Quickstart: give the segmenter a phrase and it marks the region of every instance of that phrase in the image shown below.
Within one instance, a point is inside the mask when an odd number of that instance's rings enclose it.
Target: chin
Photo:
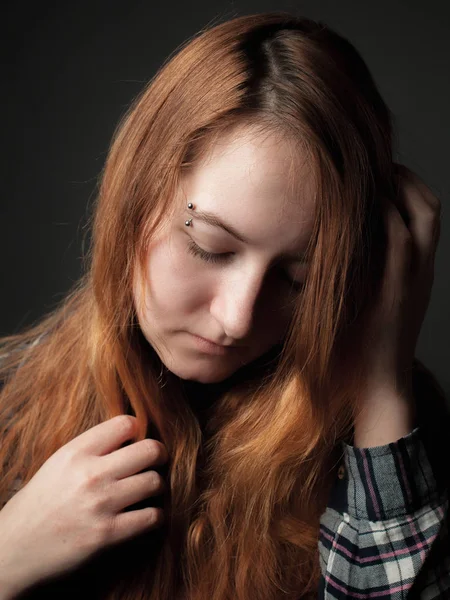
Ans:
[[[234,373],[227,370],[213,371],[213,370],[201,372],[197,370],[193,370],[189,373],[187,370],[179,369],[170,369],[173,373],[182,379],[188,381],[192,381],[204,384],[220,383],[232,375]]]

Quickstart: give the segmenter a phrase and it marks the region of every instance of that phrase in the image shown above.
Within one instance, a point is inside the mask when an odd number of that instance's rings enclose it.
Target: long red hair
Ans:
[[[98,598],[128,600],[173,600],[182,588],[188,600],[272,600],[276,598],[316,597],[319,575],[318,538],[320,514],[325,510],[343,440],[351,440],[353,418],[360,382],[351,362],[339,359],[359,333],[353,324],[379,285],[385,238],[381,220],[380,194],[395,194],[391,117],[364,62],[351,44],[323,24],[284,12],[242,16],[204,30],[189,40],[166,62],[131,105],[115,132],[102,174],[92,225],[92,240],[84,274],[60,305],[33,327],[1,340],[3,390],[0,396],[0,494],[5,494],[18,476],[26,483],[53,452],[87,429],[122,412],[137,416],[141,438],[154,436],[165,444],[170,457],[164,527],[103,555],[94,566]],[[204,429],[175,376],[166,372],[162,383],[163,366],[139,329],[131,293],[136,264],[143,265],[149,244],[158,226],[170,216],[181,175],[194,166],[224,132],[242,126],[285,135],[307,155],[317,186],[317,215],[309,250],[311,267],[286,339],[269,360],[257,361],[239,374],[210,408]]]

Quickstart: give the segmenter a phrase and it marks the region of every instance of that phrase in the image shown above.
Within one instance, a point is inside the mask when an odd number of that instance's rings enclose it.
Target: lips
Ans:
[[[232,346],[227,346],[214,341],[209,339],[202,336],[198,336],[197,334],[193,334],[200,338],[208,342],[216,345],[222,347],[230,347]]]

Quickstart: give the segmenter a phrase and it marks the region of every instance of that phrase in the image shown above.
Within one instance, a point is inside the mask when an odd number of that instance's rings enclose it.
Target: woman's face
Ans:
[[[293,156],[292,145],[273,136],[258,137],[246,132],[226,138],[214,148],[208,159],[185,176],[176,199],[178,216],[150,246],[143,276],[145,294],[142,305],[137,301],[141,276],[137,275],[134,284],[134,297],[139,323],[144,335],[169,370],[183,379],[206,383],[216,383],[224,380],[244,365],[253,361],[283,339],[293,313],[295,297],[302,291],[293,287],[293,280],[299,288],[305,280],[308,267],[300,261],[312,231],[314,212],[314,192],[311,173],[302,156]],[[210,213],[229,227],[230,231],[202,220],[201,213]],[[297,189],[288,189],[291,168],[298,181]],[[196,336],[212,341],[217,345],[205,343]],[[186,208],[189,201],[195,206],[193,210]],[[191,226],[186,226],[184,222],[192,217]]]

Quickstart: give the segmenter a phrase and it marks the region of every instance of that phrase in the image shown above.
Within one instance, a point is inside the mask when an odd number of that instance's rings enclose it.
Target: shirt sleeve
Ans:
[[[319,555],[321,574],[318,599],[349,598],[362,599],[367,598],[403,600],[413,598],[423,600],[450,598],[450,551],[448,519],[448,491],[438,484],[424,443],[421,427],[416,427],[412,432],[393,443],[369,448],[357,448],[342,442],[343,456],[327,507],[320,520]]]

